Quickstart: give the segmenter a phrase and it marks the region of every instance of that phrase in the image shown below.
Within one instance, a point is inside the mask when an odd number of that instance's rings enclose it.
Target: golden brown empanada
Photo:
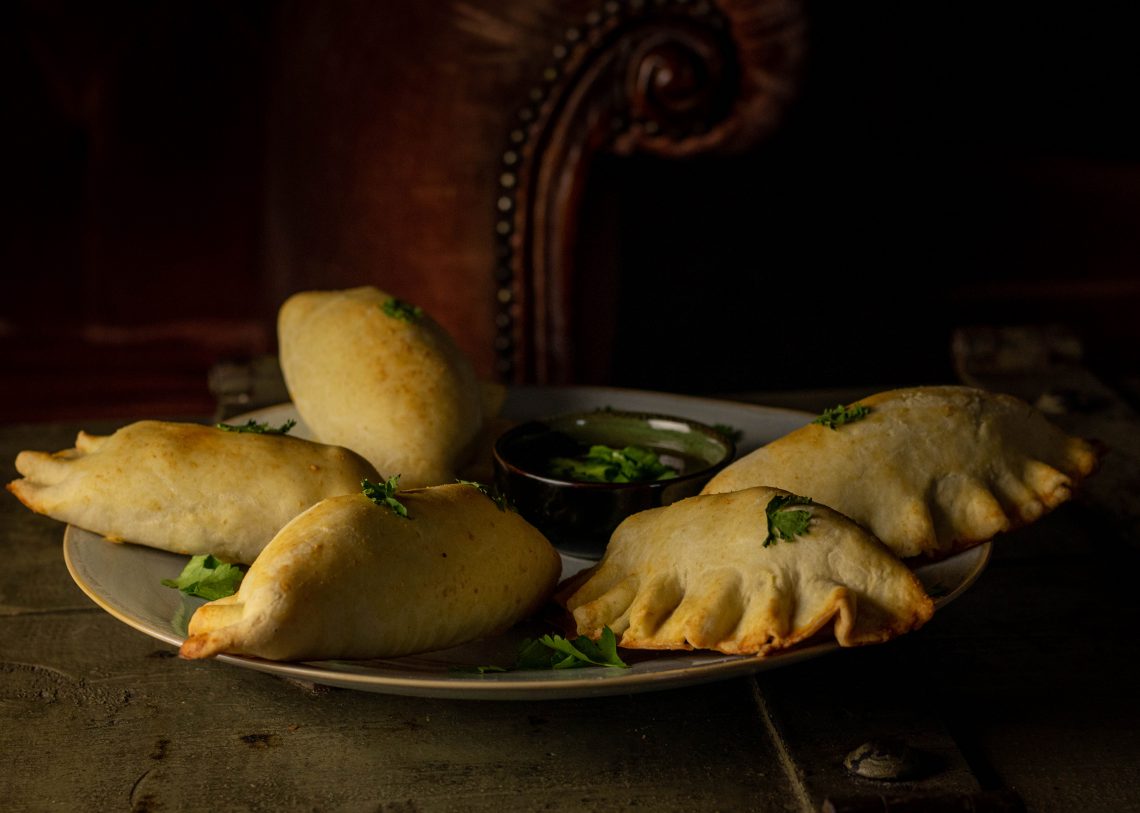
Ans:
[[[16,459],[16,469],[25,477],[6,486],[30,509],[118,541],[128,541],[183,554],[212,554],[225,561],[249,563],[289,520],[325,497],[360,491],[361,478],[380,479],[370,463],[346,449],[282,435],[229,432],[200,424],[142,421],[121,428],[108,437],[79,433],[75,448],[55,453],[24,451]]]
[[[372,286],[347,290],[302,292],[290,297],[280,309],[278,323],[281,368],[291,397],[297,409],[318,440],[354,449],[388,475],[399,474],[404,488],[452,482],[459,467],[465,463],[482,424],[482,394],[472,366],[445,331],[426,314],[419,313]]]
[[[865,526],[901,557],[942,556],[988,540],[999,533],[1031,522],[1069,498],[1076,485],[1097,467],[1097,449],[1085,440],[1067,436],[1030,405],[1018,399],[973,388],[948,386],[892,390],[858,401],[870,410],[866,416],[833,429],[814,422],[762,447],[730,465],[709,482],[702,493],[728,492],[761,484],[786,489],[832,507]]]
[[[767,511],[773,498],[789,496],[784,491],[759,487],[731,493],[693,497],[630,516],[614,531],[603,559],[592,570],[569,581],[569,594],[561,600],[576,620],[577,632],[597,639],[605,625],[613,630],[621,647],[649,649],[710,649],[731,654],[764,654],[791,646],[833,624],[835,639],[843,646],[880,642],[921,626],[933,614],[933,605],[912,572],[875,538],[842,515],[822,505],[793,505],[782,510],[810,513],[806,530],[788,540],[777,539],[765,545],[769,532]]]
[[[471,485],[454,484],[399,492],[396,498],[408,509],[406,518],[360,494],[331,498],[314,506],[284,527],[249,570],[235,595],[203,605],[193,615],[181,654],[191,659],[222,653],[245,654],[276,660],[389,657],[446,648],[500,632],[536,611],[550,597],[560,574],[561,558],[542,534],[518,515],[502,508]]]

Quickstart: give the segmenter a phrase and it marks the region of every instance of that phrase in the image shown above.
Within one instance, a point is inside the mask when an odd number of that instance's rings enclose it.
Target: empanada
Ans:
[[[569,593],[561,600],[573,616],[578,633],[597,639],[606,625],[613,630],[621,647],[649,649],[709,649],[731,654],[765,654],[801,642],[832,623],[835,639],[843,646],[879,642],[921,626],[933,614],[933,604],[911,571],[875,538],[842,515],[822,505],[794,505],[781,510],[807,512],[805,531],[787,540],[777,539],[765,544],[769,532],[767,512],[774,497],[788,497],[787,492],[759,487],[726,494],[696,496],[630,516],[614,531],[603,559],[590,571],[570,581]]]
[[[1067,436],[1030,405],[1018,399],[973,388],[948,386],[892,390],[858,401],[870,410],[866,416],[833,428],[814,422],[762,447],[730,465],[707,483],[703,493],[727,492],[758,485],[778,487],[808,496],[841,512],[865,526],[901,557],[940,557],[990,539],[997,534],[1031,522],[1069,498],[1075,486],[1095,469],[1099,452],[1089,441]]]
[[[428,316],[371,286],[341,291],[317,291],[294,294],[280,308],[278,323],[280,365],[291,397],[297,409],[318,440],[354,449],[387,475],[399,474],[404,488],[451,482],[471,451],[482,424],[482,395],[472,366],[447,333]]]
[[[191,659],[220,653],[245,654],[275,660],[390,657],[445,648],[500,632],[536,611],[549,598],[561,572],[561,558],[538,530],[470,485],[454,484],[397,492],[398,501],[408,510],[406,518],[360,494],[331,498],[314,506],[284,527],[249,570],[235,595],[203,605],[194,613],[180,654]]]
[[[183,554],[210,554],[229,562],[250,563],[286,522],[325,497],[360,491],[361,478],[380,479],[369,462],[346,449],[282,435],[229,432],[198,424],[143,421],[125,426],[108,436],[78,435],[75,448],[55,453],[24,451],[17,456],[16,469],[25,477],[6,486],[30,509],[118,541],[124,540]]]

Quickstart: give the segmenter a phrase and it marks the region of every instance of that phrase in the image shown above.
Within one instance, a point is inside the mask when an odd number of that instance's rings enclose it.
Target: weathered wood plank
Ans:
[[[1114,811],[1134,808],[1140,800],[1140,706],[1135,699],[1135,680],[1140,661],[1140,645],[1134,632],[1140,622],[1140,607],[1135,600],[1135,580],[1140,556],[1096,509],[1077,504],[1058,511],[1033,526],[996,541],[994,561],[975,587],[947,609],[954,622],[930,627],[930,634],[915,636],[916,655],[937,678],[928,688],[963,748],[978,755],[1005,786],[1017,790],[1032,811]]]
[[[771,716],[780,739],[799,772],[815,810],[825,799],[855,796],[870,793],[883,796],[973,794],[982,789],[939,714],[939,706],[929,694],[931,680],[911,641],[903,639],[886,645],[838,652],[813,662],[762,674],[756,679],[766,709]],[[864,743],[888,741],[902,744],[914,755],[914,775],[899,781],[883,782],[855,776],[843,766],[846,756]]]
[[[1140,798],[1140,704],[1134,702],[1140,608],[1132,597],[1140,553],[1128,540],[1127,511],[1135,515],[1140,495],[1126,483],[1095,491],[1100,472],[1085,493],[1029,528],[996,540],[994,560],[976,585],[919,631],[887,645],[850,651],[747,679],[654,694],[575,701],[503,703],[396,697],[306,686],[217,662],[181,662],[169,647],[132,630],[94,607],[70,581],[60,555],[62,525],[30,513],[9,496],[0,500],[0,544],[7,566],[0,570],[0,750],[8,759],[0,780],[5,807],[22,810],[123,809],[156,811],[217,804],[232,809],[432,811],[518,809],[818,810],[823,801],[969,792],[1013,792],[986,799],[1023,801],[1032,813],[1133,810]],[[921,780],[894,786],[850,777],[840,763],[850,749],[875,736],[901,737],[933,757],[940,770]],[[70,445],[78,425],[0,427],[0,473],[11,479],[14,454],[22,448],[59,449]],[[1065,418],[1072,432],[1090,425],[1085,414],[1072,410]],[[1133,425],[1124,414],[1118,432]]]
[[[579,701],[527,702],[458,702],[309,687],[218,662],[186,662],[171,656],[172,650],[96,611],[49,614],[0,618],[0,708],[7,723],[0,727],[0,752],[15,755],[0,788],[12,809],[180,809],[191,800],[217,799],[237,809],[496,810],[508,804],[519,809],[621,809],[646,805],[663,810],[794,810],[792,789],[752,705],[751,686],[746,680],[660,693]]]

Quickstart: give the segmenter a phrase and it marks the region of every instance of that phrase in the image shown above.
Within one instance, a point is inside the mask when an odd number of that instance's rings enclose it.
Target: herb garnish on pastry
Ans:
[[[471,364],[444,329],[419,308],[411,306],[372,286],[339,291],[312,291],[295,294],[282,305],[278,318],[279,358],[286,385],[297,410],[317,439],[355,450],[381,471],[401,473],[404,488],[451,483],[471,452],[483,422],[483,396]]]
[[[620,647],[644,649],[709,649],[731,654],[764,654],[790,647],[830,627],[843,647],[883,641],[921,626],[933,614],[933,604],[912,572],[875,538],[837,511],[773,488],[758,487],[731,493],[698,496],[632,515],[615,529],[603,558],[597,566],[567,581],[558,598],[572,614],[577,633],[596,638],[607,625],[617,636]]]
[[[358,659],[392,657],[446,648],[499,633],[538,610],[551,596],[561,571],[561,557],[538,530],[471,484],[455,484],[396,492],[391,478],[383,485],[369,488],[372,498],[363,493],[330,498],[303,513],[283,528],[248,570],[236,594],[199,607],[193,616],[180,654],[191,659],[223,653],[251,655],[273,660]]]
[[[818,419],[754,451],[724,469],[707,484],[702,494],[727,492],[764,484],[810,497],[846,515],[868,528],[900,557],[940,557],[989,540],[997,534],[1027,524],[1069,499],[1080,482],[1097,468],[1098,448],[1088,441],[1067,435],[1035,408],[1016,398],[967,387],[946,386],[894,390],[873,395],[843,409],[830,410]]]

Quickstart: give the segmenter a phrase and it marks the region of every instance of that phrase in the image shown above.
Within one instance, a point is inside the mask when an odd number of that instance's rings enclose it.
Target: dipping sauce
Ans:
[[[504,432],[495,442],[495,479],[498,490],[564,554],[599,560],[615,527],[630,515],[695,495],[710,478],[734,457],[735,447],[732,439],[704,424],[679,416],[605,410],[558,415],[522,423]]]

